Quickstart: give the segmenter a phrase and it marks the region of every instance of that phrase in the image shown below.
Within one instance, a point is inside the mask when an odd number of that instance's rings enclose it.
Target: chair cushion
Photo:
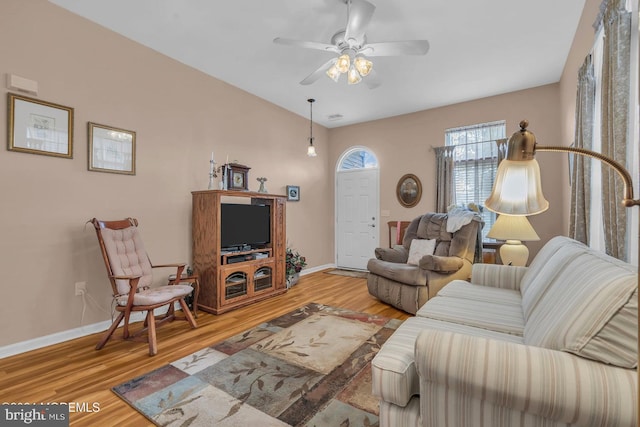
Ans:
[[[420,332],[426,329],[433,329],[460,333],[516,343],[522,343],[522,338],[514,335],[505,334],[456,323],[450,323],[422,317],[412,317],[403,322],[400,326],[383,345],[372,361],[372,393],[380,399],[403,407],[408,404],[412,396],[419,394],[419,381],[415,366],[414,351],[415,342]]]
[[[133,304],[135,306],[145,306],[165,303],[175,298],[183,297],[190,294],[193,289],[191,286],[178,284],[179,285],[167,285],[140,291],[135,294]],[[128,298],[128,295],[124,295],[117,298],[117,303],[122,306],[126,306]]]
[[[434,239],[415,239],[411,241],[407,263],[407,264],[418,265],[420,261],[424,256],[429,255],[433,255],[437,241]]]
[[[370,259],[367,264],[367,268],[370,274],[378,275],[393,281],[414,286],[426,286],[427,282],[426,273],[417,266],[409,264],[384,261],[376,259]]]
[[[427,255],[421,259],[418,265],[420,268],[445,274],[449,273],[453,273],[459,270],[463,267],[464,263],[463,259],[455,256],[445,256]]]
[[[115,276],[141,276],[138,285],[138,289],[151,286],[152,282],[152,268],[139,233],[137,227],[132,226],[124,229],[115,230],[107,228],[101,229],[101,234],[103,238],[105,247],[112,271]],[[129,280],[116,280],[116,286],[119,294],[128,294],[130,289]]]

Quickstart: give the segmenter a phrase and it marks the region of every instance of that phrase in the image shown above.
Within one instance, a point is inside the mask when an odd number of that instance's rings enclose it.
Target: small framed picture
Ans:
[[[93,171],[135,175],[136,145],[136,134],[135,132],[104,125],[88,122],[88,129],[89,152],[88,161],[88,170]]]
[[[9,93],[8,97],[9,111],[8,117],[9,131],[8,150],[66,158],[73,158],[73,108]]]
[[[288,185],[286,187],[287,200],[290,201],[299,201],[300,199],[300,186]]]

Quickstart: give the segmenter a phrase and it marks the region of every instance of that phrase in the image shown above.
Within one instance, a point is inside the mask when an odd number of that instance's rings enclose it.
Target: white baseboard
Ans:
[[[113,321],[108,320],[104,321],[40,337],[0,347],[0,359],[33,350],[89,335],[100,332],[106,331],[111,325]],[[140,322],[145,319],[145,313],[141,312],[135,312],[131,314],[130,323]],[[154,311],[158,316],[165,313],[169,307],[165,306]],[[176,310],[181,309],[177,305]]]
[[[302,270],[299,275],[302,276],[320,271],[331,268],[335,268],[335,264],[326,264],[324,265],[318,266],[311,268]]]
[[[33,350],[89,335],[107,330],[111,325],[112,321],[104,321],[36,338],[0,347],[0,359]],[[330,268],[335,268],[335,264],[327,264],[302,270],[300,274],[302,276],[324,270]],[[145,315],[141,312],[136,312],[131,315],[131,323],[143,321]],[[163,314],[167,311],[167,307],[161,307],[154,312],[159,315]],[[175,310],[180,310],[179,304]]]

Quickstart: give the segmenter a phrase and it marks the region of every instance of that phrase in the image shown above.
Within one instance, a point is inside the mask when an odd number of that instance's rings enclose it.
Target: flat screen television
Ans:
[[[221,203],[221,248],[237,248],[245,246],[258,247],[270,243],[271,221],[270,205],[229,204]]]

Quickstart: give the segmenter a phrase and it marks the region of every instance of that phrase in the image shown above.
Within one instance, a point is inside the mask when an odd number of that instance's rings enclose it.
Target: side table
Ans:
[[[168,285],[173,285],[177,282],[180,284],[188,284],[192,286],[194,290],[194,294],[192,306],[194,317],[198,318],[197,312],[199,291],[200,291],[199,283],[199,279],[198,275],[187,275],[189,276],[183,274],[179,281],[176,280],[176,276],[177,275],[173,274],[168,277]]]

